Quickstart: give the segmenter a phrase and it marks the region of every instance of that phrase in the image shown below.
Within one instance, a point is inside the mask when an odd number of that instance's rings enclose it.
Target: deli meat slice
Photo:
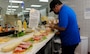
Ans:
[[[21,48],[22,47],[16,47],[14,51],[15,52],[24,52],[26,50]]]
[[[13,54],[23,54],[31,45],[32,47],[32,43],[28,42],[21,42],[20,45],[19,45],[14,49]]]
[[[42,33],[42,37],[43,36],[49,35],[46,33]]]
[[[29,48],[32,44],[29,42],[22,42],[18,47],[24,48],[25,49]]]
[[[18,46],[25,49],[29,48],[30,45],[20,45]]]
[[[33,39],[37,41],[40,40],[41,40],[42,36],[34,36]]]
[[[21,42],[20,46],[21,45],[33,45],[29,42]]]
[[[25,44],[31,46],[33,44],[29,42],[25,42],[28,44]]]
[[[16,52],[17,50],[21,51],[23,49],[20,47],[16,47],[15,50]]]

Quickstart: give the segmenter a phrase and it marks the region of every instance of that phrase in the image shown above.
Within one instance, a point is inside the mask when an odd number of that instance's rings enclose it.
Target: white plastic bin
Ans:
[[[82,36],[81,37],[81,42],[76,49],[76,50],[75,54],[88,54],[88,37]]]

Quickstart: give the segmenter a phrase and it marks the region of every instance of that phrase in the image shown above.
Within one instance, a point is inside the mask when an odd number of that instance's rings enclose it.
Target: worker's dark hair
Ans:
[[[59,0],[52,0],[50,4],[50,10],[51,8],[50,13],[52,10],[53,7],[54,9],[55,5],[58,5],[56,4],[60,5],[63,3]]]

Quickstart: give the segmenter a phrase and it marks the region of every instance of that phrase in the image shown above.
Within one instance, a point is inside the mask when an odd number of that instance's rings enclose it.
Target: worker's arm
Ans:
[[[50,24],[50,28],[54,29],[58,29],[56,30],[63,32],[61,31],[65,31],[68,25],[68,17],[67,13],[62,13],[60,14],[59,15],[59,24],[58,25]]]
[[[57,25],[50,25],[49,27],[53,29],[55,29],[59,31],[65,31],[65,28],[61,27],[60,27]]]

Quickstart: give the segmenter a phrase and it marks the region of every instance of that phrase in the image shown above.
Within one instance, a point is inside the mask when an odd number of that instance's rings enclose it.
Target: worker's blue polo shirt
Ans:
[[[63,5],[60,10],[59,13],[59,17],[58,15],[59,21],[59,26],[65,28],[65,31],[61,32],[60,36],[62,44],[63,45],[67,46],[70,45],[78,44],[80,41],[80,35],[77,22],[76,15],[74,11],[69,7],[65,5]]]

